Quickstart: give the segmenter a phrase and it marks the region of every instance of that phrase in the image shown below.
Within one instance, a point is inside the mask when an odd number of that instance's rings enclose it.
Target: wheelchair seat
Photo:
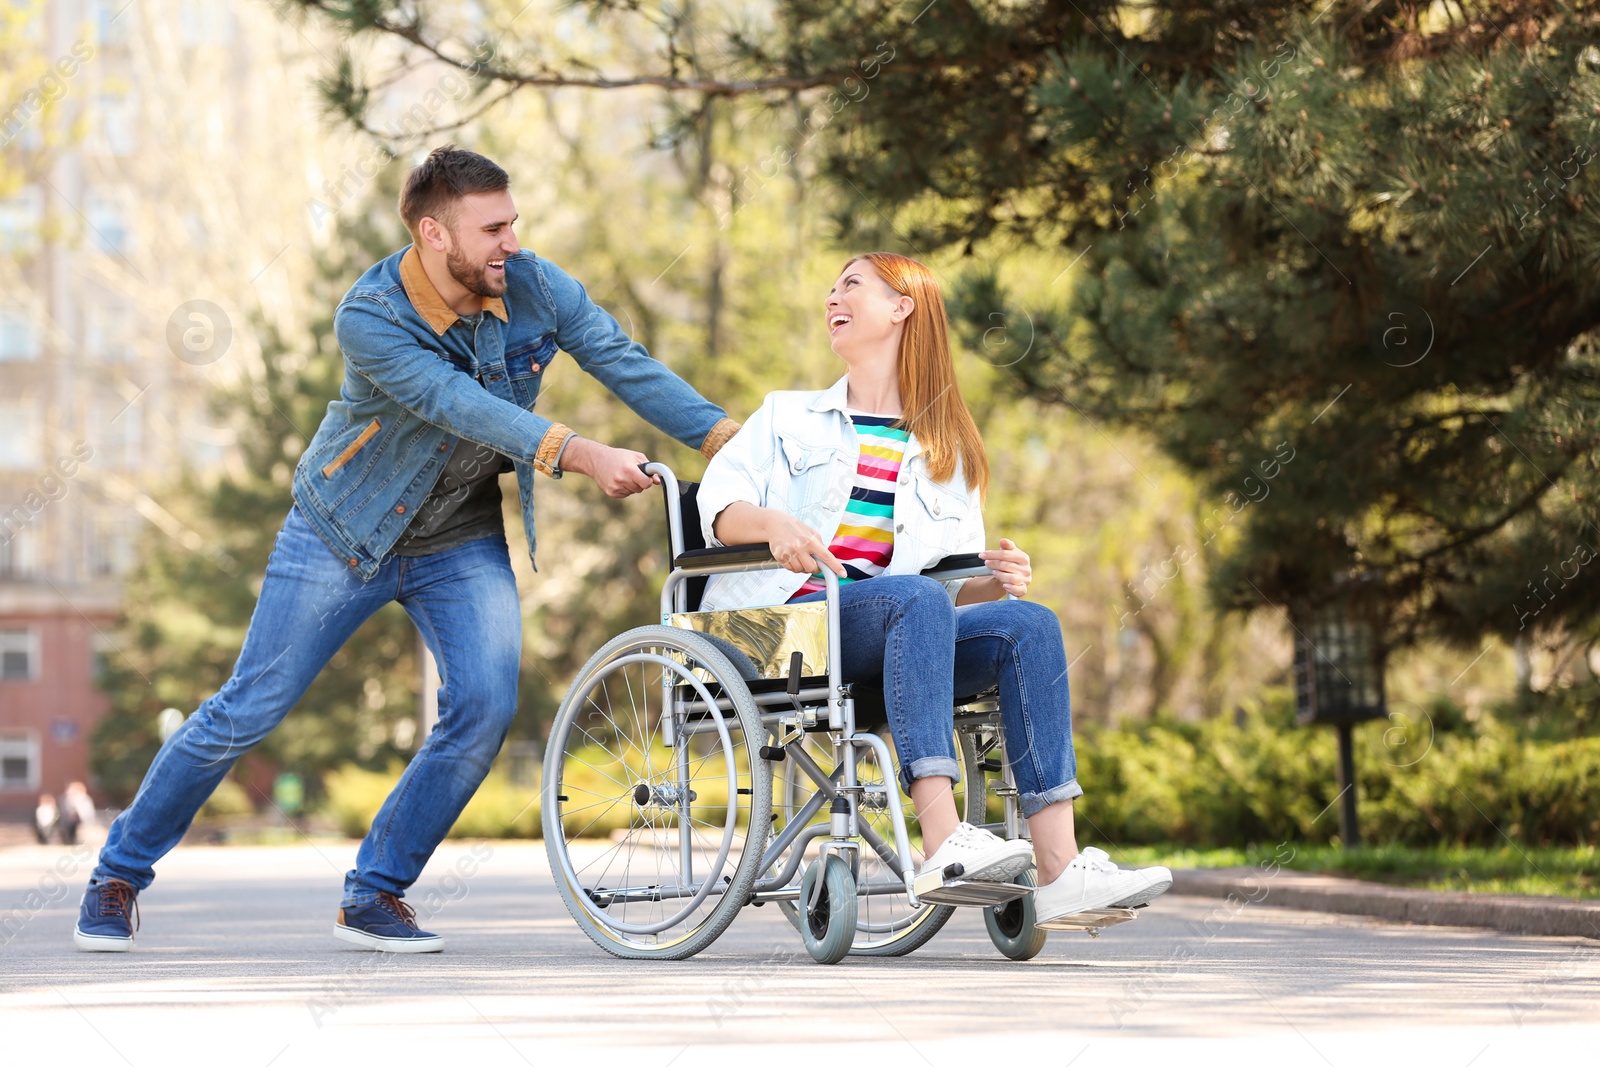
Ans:
[[[888,715],[882,687],[854,682],[849,684],[850,693],[855,703],[856,723],[859,729],[872,730],[888,725]],[[998,696],[998,688],[992,687],[986,692],[957,697],[953,705],[958,709],[977,702],[995,700]]]

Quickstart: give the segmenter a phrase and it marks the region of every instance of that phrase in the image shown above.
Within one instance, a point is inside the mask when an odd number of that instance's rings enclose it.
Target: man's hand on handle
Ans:
[[[590,476],[609,497],[623,498],[645,490],[658,483],[658,479],[642,472],[639,465],[649,462],[648,457],[637,451],[609,446],[581,437],[574,437],[567,445],[561,459],[561,469]]]

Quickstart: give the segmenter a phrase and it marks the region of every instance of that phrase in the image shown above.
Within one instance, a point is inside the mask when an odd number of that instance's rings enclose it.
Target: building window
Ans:
[[[25,313],[0,309],[0,362],[32,361],[38,356],[38,339],[32,318]]]
[[[9,199],[0,200],[0,251],[16,255],[28,254],[37,250],[39,242],[39,229],[43,208],[42,190],[37,186],[28,186]]]
[[[127,304],[119,297],[107,295],[90,304],[86,311],[85,350],[91,358],[104,362],[126,362],[133,358],[131,318]]]
[[[40,466],[40,413],[38,404],[25,401],[8,400],[0,402],[0,469],[21,470],[34,470]]]
[[[100,191],[90,191],[84,214],[89,228],[88,238],[102,251],[114,254],[126,253],[131,243],[124,198],[114,194]]]
[[[183,45],[190,47],[230,43],[233,36],[233,16],[226,6],[217,4],[212,0],[183,0],[179,10]]]
[[[136,14],[132,0],[92,0],[92,21],[95,28],[95,37],[101,47],[124,45],[128,41],[129,25]]]
[[[30,628],[8,627],[0,629],[0,681],[32,681],[37,677],[39,654],[38,634]]]
[[[86,427],[95,451],[95,461],[117,469],[135,469],[140,465],[143,441],[142,426],[144,404],[125,400],[115,395],[102,395],[91,400],[86,411]]]
[[[34,518],[32,511],[21,505],[14,505],[10,508],[0,510],[0,580],[15,580],[35,578],[39,573],[36,531],[28,525]]]
[[[18,732],[8,731],[0,734],[0,789],[35,790],[39,787],[40,758],[38,737],[31,732]]]
[[[96,147],[113,156],[122,157],[132,155],[138,147],[138,101],[136,95],[129,93],[107,93],[96,95],[94,112],[98,136],[96,140]]]
[[[112,666],[118,650],[114,640],[108,635],[97,630],[91,640],[91,668],[92,676],[97,682],[105,677]]]
[[[87,522],[84,536],[85,568],[88,578],[115,578],[127,573],[134,564],[135,532],[133,523],[124,517],[91,519]]]

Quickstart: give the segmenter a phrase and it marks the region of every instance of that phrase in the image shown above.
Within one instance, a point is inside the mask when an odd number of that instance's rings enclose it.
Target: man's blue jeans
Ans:
[[[380,892],[404,894],[488,772],[515,714],[521,643],[521,610],[504,537],[488,537],[428,557],[387,557],[376,576],[365,582],[321,541],[295,507],[289,514],[269,559],[260,595],[233,675],[159,750],[132,804],[114,821],[92,877],[120,879],[141,890],[154,880],[153,864],[180,841],[197,811],[240,756],[269,734],[360,624],[390,600],[398,601],[413,619],[440,667],[439,721],[380,810],[358,852],[357,867],[346,875],[342,908],[371,903]]]
[[[1006,600],[955,607],[943,585],[921,576],[880,575],[840,587],[842,670],[845,680],[882,686],[901,769],[902,787],[921,777],[940,776],[961,780],[954,744],[953,704],[956,696],[973,696],[998,684],[1006,756],[1015,774],[1023,816],[1031,816],[1051,804],[1080,796],[1073,745],[1067,668],[1059,622],[1051,610],[1030,601]],[[799,602],[825,599],[822,592],[800,598]]]

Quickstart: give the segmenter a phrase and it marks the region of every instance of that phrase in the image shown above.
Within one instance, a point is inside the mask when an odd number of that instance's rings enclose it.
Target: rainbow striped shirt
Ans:
[[[841,585],[882,574],[892,559],[894,543],[893,520],[895,490],[909,431],[893,426],[897,419],[846,412],[855,428],[860,447],[860,453],[850,495],[839,527],[828,548],[845,567],[847,576],[839,579]],[[826,588],[819,572],[812,576],[790,599],[822,591]]]

